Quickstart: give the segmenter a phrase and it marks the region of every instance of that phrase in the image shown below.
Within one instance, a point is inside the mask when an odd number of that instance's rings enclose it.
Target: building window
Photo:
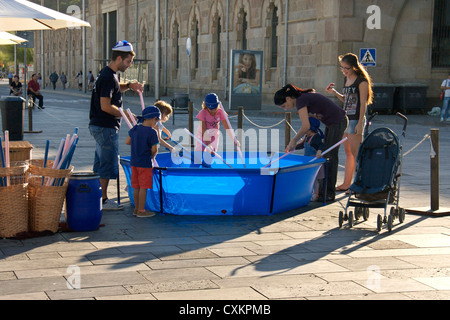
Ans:
[[[275,68],[277,67],[278,51],[278,41],[277,32],[278,20],[277,11],[279,10],[275,6],[272,12],[272,13],[271,44],[271,67]]]
[[[179,39],[180,35],[179,30],[179,26],[177,22],[178,21],[175,21],[174,26],[174,35],[173,39],[174,43],[173,43],[175,51],[175,69],[178,69],[180,64],[180,58]]]
[[[218,21],[216,37],[217,48],[216,57],[216,68],[221,68],[221,45],[220,36],[222,32],[221,24],[221,20],[222,19],[218,18]]]
[[[435,0],[435,5],[433,33],[432,56],[432,67],[450,67],[450,2],[447,0]]]
[[[247,14],[248,13],[244,12],[242,26],[242,48],[243,50],[247,50],[247,33],[248,27],[247,18]]]
[[[117,11],[111,11],[103,14],[103,23],[104,55],[104,59],[108,60],[111,56],[111,51],[112,47],[116,44],[117,40]]]
[[[247,50],[247,32],[248,28],[247,17],[247,13],[245,12],[243,6],[239,11],[238,15],[237,26],[236,31],[237,29],[237,48],[241,47],[239,48],[242,50]]]
[[[198,20],[195,20],[194,23],[194,51],[195,57],[194,55],[195,64],[195,68],[198,69],[199,67],[199,29]]]

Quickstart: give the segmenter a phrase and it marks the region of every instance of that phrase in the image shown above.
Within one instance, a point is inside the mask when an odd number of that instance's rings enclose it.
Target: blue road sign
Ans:
[[[361,64],[367,67],[375,67],[376,65],[376,49],[374,48],[371,49],[367,48],[362,48],[364,49],[360,49],[360,60]]]

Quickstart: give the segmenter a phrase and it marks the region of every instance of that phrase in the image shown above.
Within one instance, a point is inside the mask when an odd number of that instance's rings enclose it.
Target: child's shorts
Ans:
[[[131,166],[131,187],[135,189],[152,189],[153,187],[153,168],[144,168]]]

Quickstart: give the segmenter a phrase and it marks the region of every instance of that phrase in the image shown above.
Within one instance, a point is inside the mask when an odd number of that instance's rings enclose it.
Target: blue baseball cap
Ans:
[[[133,47],[132,44],[125,40],[120,40],[122,41],[118,41],[116,45],[112,48],[112,51],[131,52],[133,51]]]
[[[320,121],[318,119],[311,117],[309,117],[310,126],[310,130],[311,130],[317,133],[322,137],[320,138],[324,138],[324,135],[321,129],[320,128]]]
[[[206,96],[204,102],[206,106],[210,109],[214,109],[218,107],[220,102],[219,98],[218,97],[215,93],[211,93],[207,95]]]
[[[140,116],[138,117],[138,121],[141,122],[146,119],[150,119],[157,118],[159,121],[161,118],[161,113],[159,109],[157,107],[153,106],[147,106],[142,112],[142,116]]]

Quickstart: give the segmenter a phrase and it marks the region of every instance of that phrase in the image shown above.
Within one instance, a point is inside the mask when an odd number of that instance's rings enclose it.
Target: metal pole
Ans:
[[[229,21],[229,0],[227,0],[226,11],[226,53],[225,58],[226,56],[225,74],[226,74],[225,79],[225,83],[224,96],[226,100],[227,98],[227,89],[229,78],[229,74],[228,70],[229,66]]]
[[[44,32],[42,29],[40,32],[40,40],[41,46],[40,50],[41,54],[41,71],[40,69],[41,76],[45,75],[45,65],[44,46]],[[42,88],[40,89],[44,89],[45,87],[45,81],[42,82]],[[44,0],[41,0],[41,6],[44,6]],[[49,51],[49,63],[50,61],[50,52],[52,51]]]
[[[24,93],[23,93],[26,100],[27,100],[27,65],[27,44],[28,43],[24,42],[24,77]],[[26,33],[23,34],[26,35]]]
[[[284,69],[283,86],[285,86],[287,82],[287,50],[288,44],[287,46],[288,39],[287,41],[288,35],[288,20],[289,0],[286,0],[285,15],[285,31],[284,58]]]
[[[155,99],[158,100],[160,99],[160,0],[156,0],[155,23],[156,24],[155,29]]]
[[[439,210],[439,129],[431,129],[431,162],[430,160],[431,168],[431,182],[430,180],[431,188],[431,211],[435,211]]]
[[[137,54],[138,50],[138,6],[138,0],[136,0],[135,7],[135,51]]]
[[[168,0],[165,0],[165,18],[164,35],[165,45],[164,64],[164,95],[167,95],[167,67],[168,49],[167,51],[168,43],[167,30],[168,24],[167,20],[168,16]]]
[[[82,74],[83,80],[83,88],[85,94],[87,92],[86,79],[87,71],[86,73],[87,68],[86,67],[86,27],[82,27],[82,56],[83,76]],[[83,20],[86,21],[86,15],[85,0],[82,1]]]

